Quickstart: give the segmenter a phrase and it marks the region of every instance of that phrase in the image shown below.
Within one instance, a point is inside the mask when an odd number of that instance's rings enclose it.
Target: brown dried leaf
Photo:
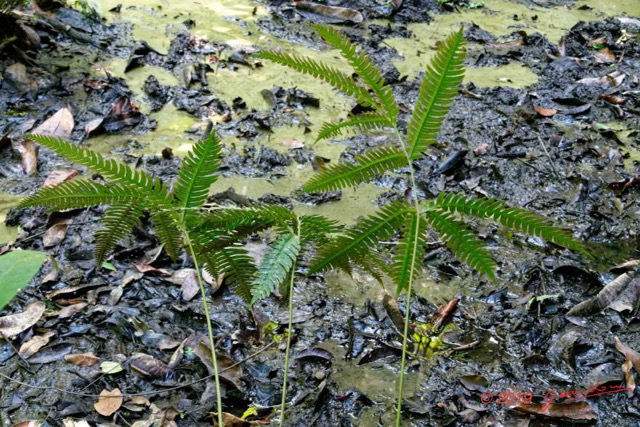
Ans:
[[[171,370],[166,364],[150,355],[142,353],[135,353],[130,357],[129,361],[131,368],[146,376],[157,377],[162,377],[167,375]]]
[[[39,336],[35,336],[21,345],[18,353],[24,360],[35,354],[43,347],[49,343],[51,337],[55,335],[55,332],[51,331],[47,331],[44,335]]]
[[[249,427],[261,425],[268,425],[272,422],[267,418],[260,420],[253,420],[251,421],[240,418],[230,413],[223,412],[222,416],[222,420],[225,427]],[[218,426],[218,418],[216,412],[210,412],[213,418],[213,422],[214,426]]]
[[[46,230],[43,236],[43,247],[48,248],[53,247],[59,245],[63,241],[66,236],[69,225],[72,221],[69,219],[62,219],[56,223]]]
[[[35,302],[27,307],[24,312],[19,313],[2,317],[0,317],[0,336],[6,339],[10,339],[14,337],[35,324],[41,317],[44,313],[46,306],[44,302]]]
[[[43,422],[39,420],[26,420],[13,425],[12,427],[40,427],[44,425],[44,422]]]
[[[556,109],[548,108],[550,109],[539,107],[534,107],[534,110],[540,115],[544,117],[550,117],[558,113]]]
[[[61,183],[66,182],[71,180],[80,174],[77,170],[53,170],[48,176],[43,184],[43,187],[48,187],[55,186]]]
[[[62,108],[36,128],[33,131],[34,134],[40,134],[61,137],[66,138],[70,137],[74,127],[74,119],[72,114],[68,108]]]
[[[21,156],[21,165],[24,173],[28,175],[34,175],[37,171],[37,159],[38,147],[34,141],[29,140],[25,140],[16,145],[15,147]]]
[[[93,366],[97,364],[100,360],[100,358],[96,356],[93,352],[88,352],[81,354],[68,354],[64,356],[65,361],[77,366]]]
[[[63,319],[72,317],[74,315],[83,309],[89,304],[85,302],[80,302],[75,304],[74,304],[63,307],[57,314],[59,319]]]
[[[598,63],[608,63],[615,62],[615,55],[609,49],[605,47],[605,48],[601,49],[594,54],[595,61]]]
[[[597,415],[589,403],[584,400],[562,403],[550,403],[548,402],[540,404],[536,403],[526,403],[519,401],[514,408],[517,411],[533,415],[554,419],[559,419],[571,421],[591,421],[597,419]]]
[[[199,285],[197,280],[196,273],[195,269],[190,268],[186,268],[174,272],[172,276],[167,280],[172,283],[179,285],[181,285],[181,296],[184,301],[189,301],[197,295],[199,291]]]
[[[150,273],[159,274],[167,276],[171,276],[174,274],[170,271],[165,269],[162,269],[156,268],[148,264],[144,263],[137,263],[133,262],[132,265],[140,272],[146,274],[146,273]]]
[[[629,398],[633,397],[636,386],[635,379],[633,373],[631,369],[633,365],[631,361],[627,359],[622,365],[622,370],[624,375],[625,385],[627,389],[627,395]]]
[[[640,353],[632,349],[621,342],[618,337],[614,337],[616,349],[624,355],[626,360],[630,361],[636,371],[640,372]]]
[[[485,143],[481,143],[483,144],[478,145],[473,151],[476,156],[481,156],[487,153],[488,152],[489,144]]]
[[[599,95],[598,98],[599,99],[603,100],[611,104],[617,105],[621,105],[626,104],[627,100],[626,98],[614,95]]]
[[[364,18],[360,12],[354,9],[334,6],[328,6],[316,3],[305,1],[301,1],[294,4],[298,10],[301,10],[326,17],[322,20],[327,23],[342,23],[344,22],[359,23],[363,22]]]
[[[91,427],[91,426],[87,421],[83,420],[81,420],[77,421],[71,418],[66,418],[62,420],[63,424],[64,427]]]
[[[94,404],[94,408],[99,414],[107,417],[113,415],[122,405],[123,401],[123,397],[121,391],[117,388],[110,391],[104,389],[100,394],[98,402]]]

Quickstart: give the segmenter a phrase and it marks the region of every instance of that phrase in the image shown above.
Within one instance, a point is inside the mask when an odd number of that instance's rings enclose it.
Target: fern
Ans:
[[[334,138],[342,134],[347,128],[354,128],[361,131],[379,129],[389,126],[389,119],[384,115],[375,113],[373,114],[366,114],[360,115],[339,123],[324,123],[321,127],[316,138],[317,141]]]
[[[313,25],[313,27],[320,36],[330,45],[340,50],[341,54],[349,63],[362,80],[374,94],[378,102],[376,107],[388,115],[388,124],[395,127],[398,110],[398,108],[392,92],[391,87],[385,85],[379,69],[373,63],[368,55],[364,52],[357,53],[356,46],[351,43],[348,38],[339,31],[331,27],[320,25]]]
[[[521,232],[540,237],[546,240],[573,250],[581,252],[590,257],[590,255],[579,242],[573,239],[570,232],[550,224],[549,220],[525,209],[509,206],[503,201],[495,199],[482,199],[451,193],[441,193],[435,201],[434,205],[440,209],[481,218],[491,219],[517,232]]]
[[[300,223],[301,247],[309,245],[316,246],[320,246],[329,241],[329,236],[338,232],[337,222],[318,215],[304,215],[300,217]]]
[[[490,279],[495,279],[495,271],[496,265],[490,253],[484,249],[484,244],[477,238],[475,233],[462,222],[458,220],[449,212],[433,209],[435,210],[426,210],[424,214],[427,221],[439,234],[441,238],[454,255],[463,262],[476,270],[486,274]]]
[[[53,151],[58,155],[100,174],[108,180],[135,188],[142,192],[147,196],[161,202],[170,203],[170,197],[166,188],[161,180],[152,176],[145,171],[134,169],[117,161],[104,159],[101,154],[87,149],[83,149],[72,143],[66,141],[61,138],[41,135],[26,135],[26,137]]]
[[[406,166],[406,156],[402,150],[391,147],[381,147],[370,151],[362,155],[357,156],[353,165],[342,163],[338,163],[330,166],[310,179],[302,190],[306,192],[328,191],[335,190],[358,184],[362,182],[367,182],[381,174]]]
[[[286,278],[288,274],[293,273],[291,270],[300,251],[300,239],[295,234],[289,233],[281,235],[278,239],[271,244],[264,257],[264,260],[258,268],[255,278],[252,284],[251,292],[253,296],[251,301],[251,305],[272,293]]]
[[[347,230],[344,235],[339,236],[330,243],[324,246],[312,263],[310,273],[316,273],[327,269],[344,268],[348,269],[350,262],[358,262],[366,258],[379,242],[393,238],[396,232],[402,225],[406,217],[412,210],[408,204],[401,202],[394,202],[380,209],[379,213],[370,216],[362,220],[355,226]]]
[[[55,211],[84,208],[105,204],[140,202],[145,199],[139,193],[131,190],[131,189],[120,184],[106,185],[84,179],[76,179],[76,180],[65,182],[53,187],[45,187],[41,189],[36,193],[21,201],[18,205],[19,208],[35,206],[42,206]]]
[[[436,142],[436,137],[447,114],[454,97],[457,93],[457,87],[462,81],[464,74],[463,62],[465,57],[464,42],[462,28],[443,41],[434,58],[421,81],[420,90],[408,128],[407,137],[408,152],[411,159],[415,159],[432,144]]]
[[[95,232],[96,243],[95,248],[95,257],[98,264],[101,264],[106,259],[106,255],[115,247],[118,242],[128,235],[135,226],[140,222],[140,218],[144,212],[139,203],[117,203],[111,205],[102,217],[102,228]]]
[[[214,184],[217,179],[216,173],[220,165],[220,141],[213,131],[206,139],[195,144],[183,161],[173,193],[176,198],[179,202],[179,207],[184,209],[197,208],[203,205],[208,195],[210,187]]]
[[[426,222],[415,210],[411,210],[406,217],[402,235],[393,258],[393,262],[391,268],[391,276],[397,288],[397,294],[400,294],[403,290],[407,290],[411,281],[419,275],[421,269],[419,261],[419,255],[424,252],[424,247],[426,243]]]
[[[357,83],[348,75],[332,67],[309,58],[296,55],[292,55],[285,52],[272,50],[267,49],[255,54],[255,57],[269,60],[322,80],[331,85],[337,90],[347,95],[352,96],[362,105],[368,107],[374,107],[376,104],[367,89],[367,88]]]

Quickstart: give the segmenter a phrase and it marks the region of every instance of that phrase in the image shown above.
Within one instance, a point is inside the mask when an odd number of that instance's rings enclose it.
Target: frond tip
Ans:
[[[252,284],[252,296],[251,305],[259,300],[266,297],[274,291],[286,278],[288,274],[293,274],[296,272],[291,271],[294,265],[300,251],[300,239],[295,235],[290,233],[286,233],[282,235],[271,244],[265,255],[262,263],[258,268],[255,279]]]

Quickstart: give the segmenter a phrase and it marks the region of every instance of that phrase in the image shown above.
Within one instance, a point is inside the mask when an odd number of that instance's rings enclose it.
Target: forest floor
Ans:
[[[499,38],[482,28],[483,22],[465,23],[469,68],[523,64],[538,78],[526,87],[463,85],[438,139],[442,142],[417,163],[419,197],[433,198],[443,190],[499,198],[545,216],[583,240],[595,258],[590,260],[531,236],[507,235],[498,227],[477,224],[482,238],[499,259],[498,282],[490,282],[455,259],[434,236],[424,264],[424,286],[440,289],[439,299],[419,292],[412,303],[412,319],[423,322],[452,297],[461,299],[450,320],[455,342],[470,348],[410,359],[404,413],[406,425],[547,426],[584,422],[602,426],[640,425],[640,396],[630,387],[640,368],[640,325],[638,318],[640,279],[632,277],[635,266],[613,268],[640,255],[640,19],[619,16],[573,26],[557,45],[540,34],[520,30]],[[0,253],[16,248],[44,251],[54,258],[2,313],[20,313],[33,302],[45,301],[48,309],[36,324],[0,346],[0,426],[38,418],[55,427],[85,420],[91,425],[182,426],[211,425],[215,402],[210,360],[206,357],[205,322],[190,260],[171,262],[146,224],[116,248],[106,269],[93,261],[93,237],[103,208],[48,214],[39,209],[10,210],[6,224],[21,227],[15,242],[0,247]],[[123,78],[92,73],[85,67],[117,56],[133,68],[151,65],[171,71],[190,63],[181,84],[171,86],[149,78],[145,83],[146,102],[156,111],[169,103],[197,118],[218,116],[217,131],[248,144],[224,146],[223,175],[264,178],[277,183],[292,164],[307,167],[316,154],[311,146],[280,150],[250,144],[251,139],[278,126],[290,126],[319,103],[304,87],[277,87],[264,94],[271,108],[261,111],[245,108],[241,98],[230,105],[206,89],[207,76],[216,66],[232,70],[257,65],[242,51],[212,67],[200,58],[233,47],[191,36],[189,22],[177,17],[181,29],[165,55],[133,37],[129,25],[107,25],[61,7],[29,23],[38,36],[39,50],[20,59],[0,58],[3,75],[0,97],[0,191],[17,199],[32,193],[48,179],[69,179],[73,165],[22,142],[18,135],[29,132],[58,132],[81,145],[97,134],[150,135],[159,123],[136,107],[136,96]],[[400,338],[382,302],[373,280],[356,272],[354,276],[302,277],[296,282],[294,348],[286,425],[369,426],[392,424]],[[286,306],[274,296],[250,307],[227,286],[212,279],[210,294],[217,344],[224,371],[224,410],[239,416],[252,406],[258,407],[253,423],[270,419],[280,400],[284,351],[281,343],[286,321]],[[382,5],[372,0],[340,3],[364,15],[363,23],[343,25],[343,31],[376,59],[401,105],[401,121],[406,121],[418,89],[417,81],[402,75],[392,63],[398,52],[381,41],[391,36],[412,39],[408,24],[457,11],[431,1],[409,0]],[[257,25],[264,33],[312,47],[321,46],[308,23],[338,19],[272,1]],[[168,181],[175,177],[181,161],[167,150],[161,155],[138,155],[133,137],[113,154]],[[339,192],[311,197],[269,194],[253,199],[222,191],[210,199],[218,203],[274,203],[291,206],[334,203],[346,195]],[[375,203],[381,205],[402,196],[407,184],[404,174],[385,174],[374,182],[381,189]],[[383,133],[341,140],[345,160],[385,141]],[[94,407],[101,391],[115,389],[128,396],[112,417],[101,416]],[[612,295],[597,294],[617,277],[627,282]],[[255,236],[247,245],[262,249],[269,236]],[[203,135],[204,125],[185,129],[194,141]],[[596,308],[568,311],[590,298]]]

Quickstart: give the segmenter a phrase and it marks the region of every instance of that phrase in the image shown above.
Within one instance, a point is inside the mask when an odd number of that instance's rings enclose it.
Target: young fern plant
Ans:
[[[277,291],[288,298],[288,325],[286,331],[286,344],[279,424],[284,426],[287,397],[287,389],[291,350],[291,341],[293,325],[293,294],[296,273],[303,254],[313,251],[330,241],[330,236],[336,233],[338,229],[335,222],[324,217],[316,215],[305,215],[299,216],[287,208],[279,206],[250,206],[252,207],[214,209],[208,214],[202,215],[198,235],[195,240],[205,260],[209,263],[222,266],[233,275],[233,280],[243,284],[235,288],[243,291],[253,304]],[[262,261],[253,274],[247,274],[243,268],[238,271],[238,267],[251,262],[247,254],[237,247],[228,246],[230,240],[236,242],[241,238],[266,229],[273,229],[277,236],[268,247]],[[230,260],[236,257],[235,267],[228,266]],[[222,251],[218,248],[222,245],[227,245]]]
[[[201,292],[203,308],[206,316],[209,341],[214,368],[217,399],[218,423],[222,425],[222,406],[218,368],[211,321],[200,267],[203,257],[197,251],[198,247],[194,239],[197,234],[194,227],[198,224],[198,213],[206,201],[210,187],[217,179],[216,173],[220,163],[220,140],[212,132],[207,138],[195,144],[191,152],[185,158],[172,191],[161,180],[142,170],[134,169],[123,163],[105,158],[100,154],[55,137],[38,135],[27,135],[28,138],[53,151],[60,156],[100,174],[108,182],[103,184],[89,179],[77,179],[51,187],[44,187],[19,203],[18,207],[42,206],[54,211],[83,208],[101,205],[109,205],[101,221],[103,227],[96,232],[95,256],[99,265],[121,239],[131,232],[132,228],[139,223],[143,214],[148,213],[157,236],[171,258],[177,259],[183,249],[187,250],[193,260]],[[215,269],[214,264],[208,264],[206,268]]]
[[[454,255],[474,269],[495,279],[496,262],[477,235],[463,220],[466,215],[495,221],[512,230],[538,236],[570,249],[586,253],[582,246],[566,230],[553,226],[544,218],[524,209],[509,206],[500,200],[479,198],[442,192],[435,200],[393,201],[323,246],[312,262],[310,274],[332,269],[350,270],[354,263],[374,272],[388,274],[396,285],[397,294],[406,291],[402,357],[398,388],[395,426],[400,426],[409,333],[410,305],[413,284],[420,271],[429,229],[434,229]],[[370,114],[352,116],[342,122],[324,123],[316,139],[334,138],[349,129],[359,131],[388,127],[396,138],[393,144],[373,149],[355,158],[354,163],[340,163],[329,166],[307,182],[302,191],[313,192],[336,190],[370,181],[378,175],[406,167],[409,171],[409,188],[417,195],[416,179],[413,164],[434,143],[464,76],[465,43],[462,28],[444,40],[424,74],[406,133],[402,134],[397,124],[398,108],[390,86],[385,85],[381,73],[366,53],[357,50],[349,39],[333,28],[316,25],[315,30],[328,44],[337,49],[352,68],[357,78],[312,59],[273,50],[263,50],[257,56],[316,77],[330,84],[338,91],[354,97],[360,104],[371,108]],[[400,236],[389,267],[381,262],[376,250],[379,242],[393,239]]]

